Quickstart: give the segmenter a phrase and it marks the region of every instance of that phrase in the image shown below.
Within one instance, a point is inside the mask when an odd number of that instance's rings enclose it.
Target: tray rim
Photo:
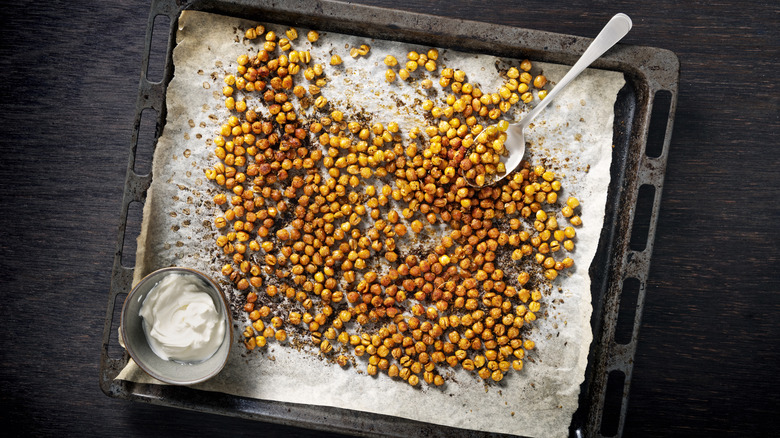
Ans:
[[[152,0],[146,34],[146,48],[142,63],[136,114],[117,239],[101,354],[100,389],[111,397],[270,422],[358,435],[373,435],[386,433],[369,426],[384,421],[398,432],[401,421],[415,436],[432,426],[429,436],[438,436],[442,429],[468,436],[484,436],[483,432],[443,427],[401,418],[344,409],[252,399],[185,388],[174,388],[113,380],[129,358],[111,359],[108,353],[117,295],[129,292],[133,269],[122,266],[121,257],[125,236],[128,207],[131,202],[143,202],[152,175],[140,175],[133,171],[141,110],[152,107],[158,114],[156,139],[166,119],[165,90],[173,74],[172,54],[180,11],[190,9],[258,20],[265,15],[274,15],[270,22],[304,25],[318,22],[317,28],[380,38],[430,45],[518,58],[523,56],[542,61],[571,65],[592,40],[583,37],[410,12],[329,0],[306,1],[292,0],[280,4],[270,0],[251,1],[245,0]],[[601,290],[594,291],[593,301],[605,299],[598,307],[594,304],[592,320],[593,335],[585,378],[581,389],[580,406],[572,421],[570,436],[599,436],[608,373],[618,371],[625,375],[617,435],[622,433],[649,268],[677,99],[679,61],[674,53],[665,49],[621,44],[593,64],[593,68],[621,71],[636,92],[637,111],[627,132],[627,154],[624,172],[635,171],[636,176],[627,187],[610,188],[610,195],[617,206],[629,208],[626,214],[613,210],[611,220],[606,219],[599,245],[600,250],[619,248],[622,257],[607,260],[607,266],[602,266],[604,281]],[[622,283],[628,277],[639,279],[640,285],[631,341],[627,344],[614,343],[614,332]],[[640,251],[630,250],[629,243],[639,186],[652,185],[655,190],[646,247]],[[166,63],[162,81],[150,82],[146,77],[154,21],[159,14],[170,18]],[[644,153],[655,95],[660,91],[672,93],[661,154],[653,158]],[[374,17],[358,24],[342,17],[346,8],[363,17]],[[474,35],[456,35],[440,29],[456,29],[460,24],[476,30]],[[228,398],[231,403],[209,406],[214,394]],[[466,43],[462,46],[435,42],[454,37]],[[181,393],[193,400],[165,398],[168,392]],[[313,410],[320,416],[307,424],[303,416]],[[523,43],[506,44],[507,35]],[[354,422],[344,422],[345,413],[354,418]],[[366,25],[372,26],[368,36],[365,30]]]

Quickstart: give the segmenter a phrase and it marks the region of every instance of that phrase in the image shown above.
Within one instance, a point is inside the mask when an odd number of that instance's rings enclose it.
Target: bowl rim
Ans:
[[[225,292],[217,282],[209,276],[198,270],[187,267],[172,266],[154,270],[146,275],[132,287],[125,298],[120,315],[120,324],[119,328],[125,349],[133,360],[145,373],[154,378],[165,383],[173,385],[191,385],[205,381],[213,377],[222,371],[228,360],[230,355],[231,347],[228,346],[227,353],[217,368],[213,371],[199,378],[182,380],[164,376],[152,370],[141,360],[138,359],[139,355],[127,341],[127,333],[125,327],[125,318],[127,311],[127,304],[136,294],[140,287],[149,281],[154,276],[163,273],[186,273],[194,275],[204,280],[216,290],[224,306],[224,320],[227,326],[226,332],[227,340],[233,340],[233,326],[230,308]]]

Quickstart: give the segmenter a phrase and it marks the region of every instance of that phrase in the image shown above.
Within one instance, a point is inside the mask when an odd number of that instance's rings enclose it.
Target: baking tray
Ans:
[[[451,428],[399,418],[337,408],[259,400],[180,387],[134,383],[114,379],[130,359],[118,345],[116,331],[123,298],[131,287],[134,269],[123,262],[123,254],[131,249],[141,227],[130,206],[143,204],[152,174],[137,171],[137,151],[142,128],[142,113],[150,109],[156,114],[151,144],[158,138],[166,119],[165,97],[167,84],[173,76],[172,51],[180,12],[186,9],[204,11],[254,20],[313,28],[321,30],[493,55],[572,65],[592,40],[587,38],[330,1],[216,0],[152,0],[125,186],[101,351],[100,386],[104,393],[112,397],[288,425],[365,436],[503,436],[495,434]],[[570,437],[618,436],[622,434],[648,274],[677,99],[680,63],[672,52],[658,48],[619,45],[594,63],[592,67],[623,72],[627,82],[615,102],[614,147],[605,218],[599,245],[589,272],[592,283],[593,313],[591,323],[594,337],[577,409],[570,424]],[[155,56],[164,57],[160,81],[149,80],[150,62]],[[168,44],[163,47],[153,46],[161,34]]]

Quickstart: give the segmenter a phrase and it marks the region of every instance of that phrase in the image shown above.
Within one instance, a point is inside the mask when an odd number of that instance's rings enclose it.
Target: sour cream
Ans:
[[[209,358],[220,348],[225,331],[225,321],[218,311],[209,293],[204,290],[205,286],[197,277],[190,275],[175,274],[167,276],[152,288],[145,299],[139,313],[142,318],[147,339],[152,350],[162,359],[189,362],[198,362]]]

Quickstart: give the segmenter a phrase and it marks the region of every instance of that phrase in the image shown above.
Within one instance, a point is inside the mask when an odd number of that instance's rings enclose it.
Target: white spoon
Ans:
[[[507,137],[504,144],[508,152],[508,156],[505,162],[506,171],[503,176],[495,178],[492,182],[496,183],[511,173],[521,162],[525,153],[526,144],[523,132],[538,114],[549,105],[556,95],[560,92],[583,71],[592,63],[624,37],[630,30],[632,26],[632,21],[626,14],[618,13],[609,21],[579,59],[569,71],[547,95],[545,99],[541,100],[520,122],[510,125],[507,130]]]

